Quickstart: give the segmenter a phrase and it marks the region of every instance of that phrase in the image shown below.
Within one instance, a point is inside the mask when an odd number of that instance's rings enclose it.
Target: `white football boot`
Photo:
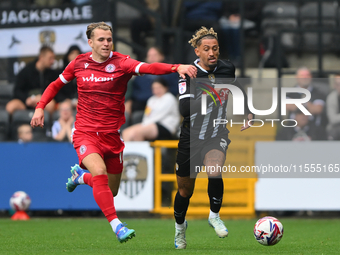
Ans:
[[[222,220],[221,221],[220,217],[215,217],[217,218],[209,218],[208,221],[209,225],[214,228],[217,235],[221,238],[227,237],[228,235],[228,231]]]
[[[185,235],[187,227],[187,221],[184,222],[185,226],[186,227],[181,230],[177,230],[179,229],[175,228],[176,229],[175,236],[174,242],[176,250],[177,249],[186,249],[186,237]]]

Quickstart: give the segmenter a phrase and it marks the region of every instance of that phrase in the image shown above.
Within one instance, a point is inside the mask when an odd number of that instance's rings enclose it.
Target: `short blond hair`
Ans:
[[[196,48],[200,46],[201,45],[201,41],[203,38],[212,39],[217,39],[218,41],[217,33],[213,30],[215,29],[211,28],[208,30],[206,27],[202,26],[201,29],[197,30],[193,36],[192,36],[193,38],[189,41],[188,41],[191,45],[192,47]]]
[[[88,39],[91,39],[94,33],[94,30],[98,28],[99,29],[105,30],[106,31],[110,30],[112,34],[112,31],[113,33],[112,27],[107,24],[104,22],[100,22],[96,23],[91,23],[91,24],[87,26],[86,34]]]

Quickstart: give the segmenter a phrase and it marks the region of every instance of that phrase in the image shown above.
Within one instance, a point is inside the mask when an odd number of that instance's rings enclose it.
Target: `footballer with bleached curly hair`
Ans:
[[[195,79],[188,77],[179,79],[179,90],[180,112],[184,119],[181,128],[176,165],[176,169],[178,189],[174,202],[175,230],[175,249],[185,249],[187,245],[185,235],[187,224],[185,217],[193,191],[197,174],[204,168],[209,180],[208,185],[208,194],[210,201],[210,212],[208,220],[209,225],[214,228],[217,235],[222,238],[228,236],[228,231],[223,222],[219,217],[219,213],[222,203],[224,188],[222,176],[222,172],[217,170],[223,167],[226,159],[226,155],[229,143],[228,134],[229,132],[225,125],[213,125],[215,119],[226,119],[227,106],[229,89],[214,88],[216,83],[226,82],[230,83],[235,81],[235,66],[229,61],[219,59],[219,45],[217,33],[211,28],[201,27],[192,37],[189,42],[193,47],[198,58],[192,63],[197,69],[197,75]],[[206,102],[206,114],[201,113],[202,97]],[[250,128],[251,120],[241,128],[241,131]],[[254,118],[253,114],[249,113],[249,109],[245,109],[248,111],[247,117],[249,121]],[[238,86],[243,92],[243,88],[236,84],[234,85]],[[217,171],[208,171],[213,168]]]

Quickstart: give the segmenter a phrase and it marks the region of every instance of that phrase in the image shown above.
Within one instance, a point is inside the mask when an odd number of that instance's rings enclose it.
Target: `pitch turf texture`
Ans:
[[[340,254],[340,219],[280,219],[284,227],[284,237],[277,245],[269,247],[263,246],[257,243],[253,236],[253,228],[256,220],[224,220],[229,230],[229,236],[223,239],[217,237],[213,229],[208,225],[207,220],[189,220],[187,232],[187,250],[175,250],[173,242],[174,234],[174,221],[169,219],[127,219],[128,227],[136,229],[136,237],[123,244],[118,242],[105,218],[60,218],[56,219],[34,218],[29,221],[14,221],[2,218],[0,222],[0,254],[6,255],[15,254],[106,254],[122,254],[126,255],[135,254],[237,254]]]

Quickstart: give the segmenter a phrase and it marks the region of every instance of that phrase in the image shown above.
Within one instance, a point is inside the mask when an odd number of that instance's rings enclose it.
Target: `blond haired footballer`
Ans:
[[[78,155],[79,161],[71,170],[72,175],[66,184],[67,191],[72,192],[79,185],[85,184],[92,187],[94,198],[110,224],[119,242],[125,242],[135,236],[135,230],[127,228],[118,218],[114,204],[114,197],[118,193],[123,167],[123,155],[124,143],[120,136],[119,129],[125,121],[124,110],[125,93],[127,89],[127,83],[133,75],[148,74],[162,75],[177,72],[183,78],[186,74],[195,78],[197,70],[194,66],[186,65],[176,65],[160,63],[149,64],[131,59],[129,56],[112,51],[112,28],[103,22],[89,24],[86,33],[92,51],[78,56],[70,62],[58,79],[51,83],[44,92],[37,106],[31,121],[31,127],[44,127],[44,109],[62,87],[75,78],[77,79],[78,101],[75,128],[72,135],[72,143]],[[83,170],[87,169],[89,173]]]

